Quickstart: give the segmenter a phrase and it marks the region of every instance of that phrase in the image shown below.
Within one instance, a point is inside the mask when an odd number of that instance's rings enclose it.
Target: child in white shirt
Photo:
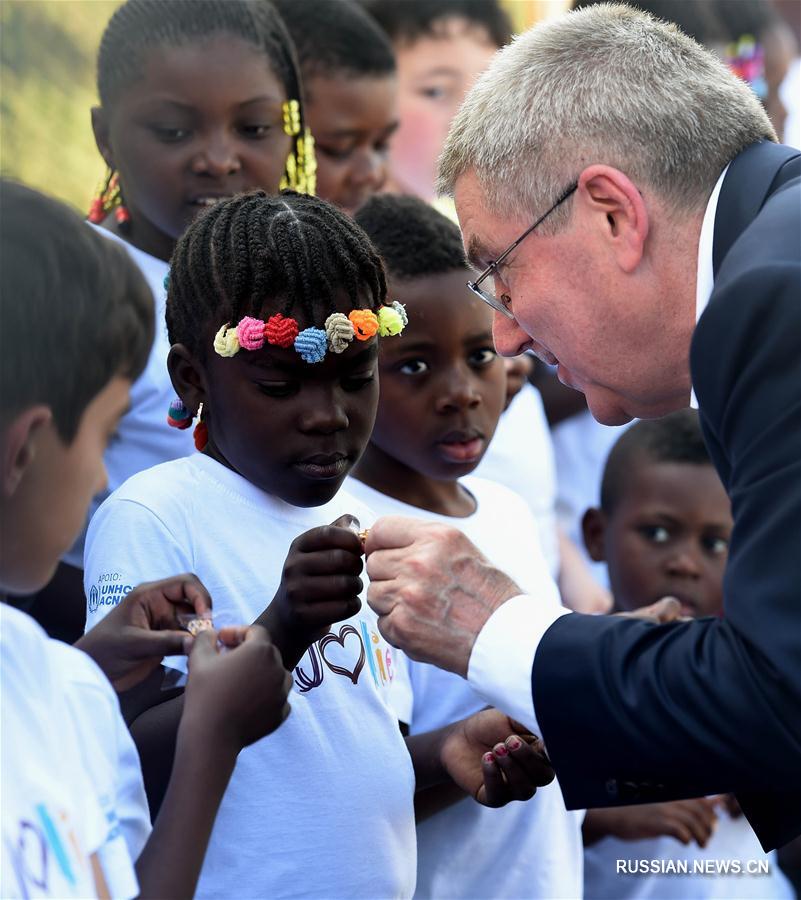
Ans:
[[[209,596],[193,576],[180,576],[133,590],[96,633],[80,642],[80,650],[50,639],[27,614],[0,604],[0,763],[2,771],[0,818],[0,897],[187,897],[193,892],[215,814],[240,748],[275,729],[286,716],[287,674],[264,629],[220,636],[231,646],[244,637],[243,645],[221,656],[211,631],[192,644],[192,668],[177,743],[186,761],[171,777],[164,809],[151,830],[137,754],[121,716],[115,690],[131,689],[155,672],[164,653],[185,653],[190,636],[178,630],[180,612],[194,617],[209,611]],[[0,181],[2,263],[0,293],[0,459],[2,463],[0,510],[0,592],[17,594],[35,590],[50,579],[59,557],[81,526],[90,498],[105,480],[101,453],[127,404],[130,384],[145,364],[152,336],[152,300],[142,278],[121,249],[95,235],[67,208],[20,185]]]
[[[602,482],[600,507],[587,510],[583,519],[585,543],[592,560],[606,563],[617,611],[629,611],[651,604],[665,596],[674,596],[682,605],[682,615],[696,617],[722,615],[723,579],[732,524],[730,502],[709,458],[696,411],[687,409],[660,419],[636,422],[618,438],[607,460]],[[588,810],[584,825],[586,897],[595,900],[667,900],[671,898],[777,900],[794,896],[778,866],[775,853],[765,854],[746,819],[740,813],[733,798],[713,797],[639,806]],[[729,875],[717,867],[730,865]]]
[[[178,243],[169,274],[167,321],[172,346],[167,364],[180,399],[169,415],[177,427],[199,420],[194,437],[199,453],[137,474],[111,496],[94,517],[87,536],[85,574],[90,628],[118,599],[103,588],[116,578],[124,584],[183,568],[196,572],[212,592],[219,616],[266,625],[282,652],[285,665],[294,671],[293,714],[280,733],[242,752],[218,817],[198,889],[201,896],[229,896],[232,884],[246,896],[403,897],[415,889],[415,840],[412,800],[415,788],[453,776],[472,794],[498,804],[515,795],[513,783],[497,785],[504,763],[481,759],[514,730],[506,717],[493,711],[471,719],[461,728],[408,740],[408,750],[386,696],[397,671],[394,653],[379,634],[375,616],[361,601],[362,542],[345,517],[369,521],[370,512],[338,488],[370,438],[377,400],[377,333],[390,342],[403,325],[404,310],[387,305],[382,263],[365,236],[349,218],[324,201],[286,191],[274,198],[258,192],[219,202],[192,224]],[[182,700],[157,703],[133,722],[154,809],[158,804],[158,771],[171,761],[172,723]],[[455,741],[471,759],[467,772],[444,763]],[[535,752],[525,744],[507,757],[533,758]]]
[[[381,515],[421,516],[459,526],[494,565],[501,567],[527,593],[559,606],[559,596],[540,548],[536,523],[526,501],[504,486],[468,475],[477,467],[489,445],[503,409],[506,389],[505,367],[493,348],[490,310],[465,290],[469,278],[458,228],[419,199],[385,196],[373,197],[355,216],[382,254],[389,273],[390,291],[408,307],[409,325],[398,339],[381,345],[378,363],[381,385],[378,414],[370,443],[347,488]],[[556,783],[540,789],[529,803],[496,811],[484,810],[465,799],[418,822],[418,897],[572,898],[580,896],[582,882],[581,813],[567,811]],[[412,689],[411,695],[394,692],[400,720],[410,725],[411,734],[441,726],[486,705],[463,678],[432,666],[407,660]]]

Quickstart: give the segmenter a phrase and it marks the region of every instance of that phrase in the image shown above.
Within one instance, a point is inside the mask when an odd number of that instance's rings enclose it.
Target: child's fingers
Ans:
[[[212,600],[210,594],[196,575],[189,573],[167,579],[159,584],[164,597],[174,604],[189,603],[198,617],[209,613],[212,608]]]
[[[356,576],[360,575],[364,567],[364,563],[361,554],[340,549],[327,549],[305,553],[300,564],[305,574],[312,576],[322,576],[334,574],[352,575]]]
[[[499,768],[505,777],[508,789],[509,799],[526,801],[535,795],[537,787],[537,781],[532,778],[524,767],[516,758],[512,757],[510,752],[505,743],[499,743],[493,747],[493,754]]]
[[[330,525],[314,528],[300,535],[291,545],[292,549],[300,552],[307,553],[322,550],[338,549],[361,555],[362,551],[361,541],[357,534],[343,527]]]
[[[481,763],[483,783],[476,792],[475,800],[481,804],[493,808],[497,808],[507,804],[509,797],[509,792],[503,775],[492,752],[483,753]]]
[[[505,745],[509,752],[510,756],[520,767],[535,786],[545,786],[553,781],[555,773],[544,752],[542,743],[537,737],[530,735],[528,741],[516,734],[512,734],[506,739]]]
[[[229,648],[235,647],[244,642],[249,630],[248,626],[225,626],[218,631],[217,636],[220,643]]]
[[[189,660],[190,672],[193,665],[197,667],[209,662],[210,659],[217,656],[217,646],[216,648],[217,635],[213,630],[209,629],[200,632],[191,639],[191,647],[189,650]]]

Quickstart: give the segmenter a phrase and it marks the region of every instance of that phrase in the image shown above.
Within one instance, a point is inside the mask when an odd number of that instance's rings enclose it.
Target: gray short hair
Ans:
[[[672,212],[688,212],[702,208],[723,167],[742,149],[760,139],[777,140],[769,119],[752,90],[712,54],[671,25],[621,4],[605,4],[571,12],[529,30],[500,52],[467,97],[454,120],[440,160],[439,190],[451,195],[458,177],[471,171],[476,175],[491,213],[525,217],[543,213],[588,164],[605,163],[624,171],[639,187],[652,189]],[[561,207],[546,223],[553,232],[565,223],[570,211]]]

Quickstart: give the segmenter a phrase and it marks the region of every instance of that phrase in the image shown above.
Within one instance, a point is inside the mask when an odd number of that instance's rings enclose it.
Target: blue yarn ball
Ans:
[[[316,363],[322,361],[325,356],[327,348],[327,339],[326,332],[320,328],[310,327],[299,332],[294,342],[294,348],[301,356],[304,361],[308,363]]]

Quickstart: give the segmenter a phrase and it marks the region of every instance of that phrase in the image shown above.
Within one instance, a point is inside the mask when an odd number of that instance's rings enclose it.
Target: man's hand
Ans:
[[[478,633],[495,610],[504,602],[522,592],[514,582],[490,563],[460,530],[437,523],[427,523],[414,519],[393,516],[379,519],[370,530],[366,540],[367,572],[370,579],[367,600],[379,618],[379,629],[386,639],[414,659],[466,676],[470,655]]]
[[[441,761],[444,768],[456,784],[481,804],[490,807],[501,807],[513,800],[529,800],[535,793],[537,788],[551,782],[555,774],[545,755],[541,741],[505,715],[494,709],[488,709],[475,714],[456,725],[444,740],[441,753]]]
[[[686,845],[694,842],[700,847],[705,847],[717,824],[716,806],[720,798],[701,798],[644,805],[588,810],[583,828],[586,845],[591,845],[604,836],[613,836],[623,840],[632,841],[666,835],[672,837]]]
[[[210,596],[196,575],[184,574],[135,587],[107,616],[76,642],[75,646],[90,655],[104,672],[117,692],[125,691],[143,681],[160,663],[164,656],[185,654],[192,645],[192,637],[181,629],[178,617],[181,613],[202,616],[209,614],[212,604]]]
[[[285,667],[291,670],[312,643],[325,635],[331,624],[354,616],[361,607],[360,593],[363,585],[359,576],[363,568],[361,539],[348,526],[352,518],[343,516],[331,525],[312,529],[302,534],[292,542],[284,566],[281,582],[274,599],[256,622],[267,628],[281,652]]]
[[[195,742],[217,742],[234,754],[278,728],[290,713],[287,697],[292,686],[292,679],[284,667],[279,652],[264,627],[255,625],[248,628],[225,628],[217,634],[212,631],[201,632],[195,639],[189,658],[189,674],[185,695],[181,729],[190,734]]]

